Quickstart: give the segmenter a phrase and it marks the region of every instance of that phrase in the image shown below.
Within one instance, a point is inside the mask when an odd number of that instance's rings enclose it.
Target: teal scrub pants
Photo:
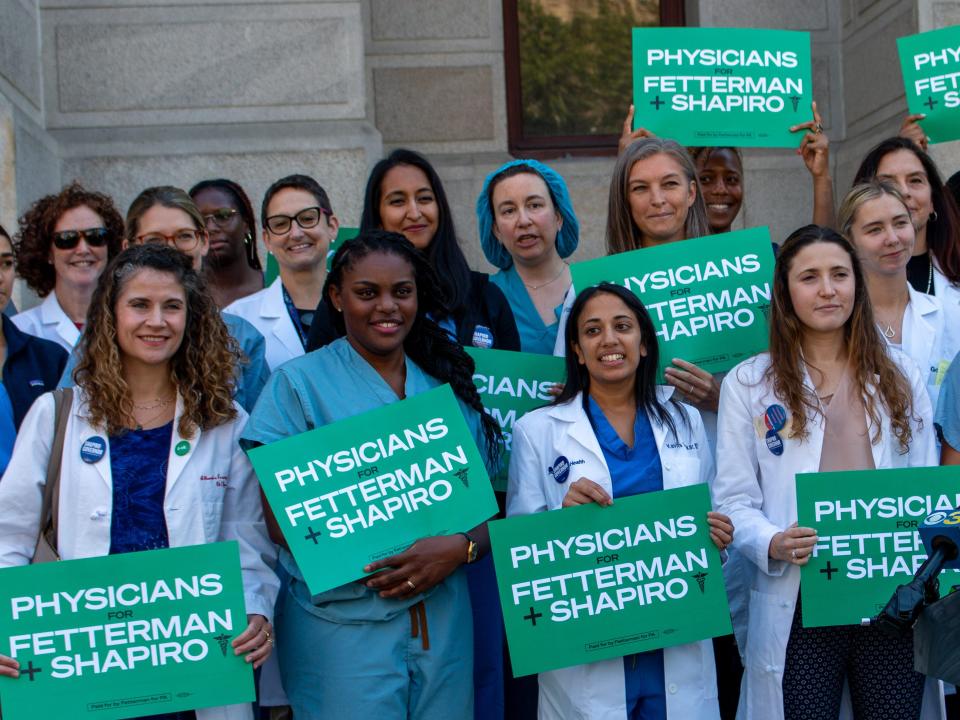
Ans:
[[[445,720],[474,717],[472,609],[465,574],[459,570],[442,582],[423,602],[423,614],[414,606],[385,621],[359,621],[350,624],[330,622],[319,615],[305,583],[292,578],[281,592],[276,621],[277,647],[283,684],[297,720],[370,720]]]

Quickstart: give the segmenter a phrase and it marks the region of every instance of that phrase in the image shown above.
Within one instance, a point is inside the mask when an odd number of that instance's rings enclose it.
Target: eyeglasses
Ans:
[[[138,236],[134,239],[136,243],[142,244],[153,243],[163,243],[174,247],[181,252],[189,252],[195,249],[202,239],[206,235],[205,231],[184,228],[177,230],[171,235],[155,232],[145,234]]]
[[[204,223],[208,226],[213,222],[220,227],[225,227],[238,213],[237,209],[224,207],[203,216]]]
[[[90,247],[102,247],[106,245],[113,235],[107,228],[100,227],[80,230],[71,230],[59,232],[53,234],[53,245],[57,248],[63,250],[70,250],[76,248],[82,238]]]
[[[265,222],[265,226],[272,234],[279,235],[283,235],[289,232],[292,226],[294,219],[301,229],[309,229],[315,227],[319,223],[320,219],[323,215],[332,215],[331,211],[317,206],[304,208],[294,216],[279,214],[266,218]]]

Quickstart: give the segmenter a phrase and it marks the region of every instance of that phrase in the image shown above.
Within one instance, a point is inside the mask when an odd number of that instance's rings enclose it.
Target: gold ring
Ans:
[[[269,630],[264,629],[265,637],[267,641],[270,641],[271,637],[271,634]]]
[[[823,127],[821,123],[816,123],[815,127],[814,128],[814,133],[817,134],[821,134],[823,131]]]
[[[416,588],[415,584],[409,579],[407,579],[406,582],[409,587],[411,590],[415,590]]]

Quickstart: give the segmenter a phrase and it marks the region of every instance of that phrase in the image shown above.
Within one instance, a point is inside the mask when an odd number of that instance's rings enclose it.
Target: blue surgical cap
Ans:
[[[493,216],[488,195],[488,191],[491,181],[501,173],[508,169],[519,165],[528,167],[545,181],[555,206],[564,221],[557,237],[556,245],[559,256],[565,258],[569,256],[576,250],[579,240],[579,226],[566,184],[561,176],[547,165],[531,159],[509,161],[486,177],[476,205],[480,241],[485,256],[490,263],[506,271],[514,262],[510,255],[493,233]]]

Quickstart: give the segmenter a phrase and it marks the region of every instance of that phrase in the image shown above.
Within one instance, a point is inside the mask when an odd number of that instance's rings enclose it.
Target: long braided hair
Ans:
[[[418,302],[416,319],[402,344],[406,355],[431,376],[450,385],[457,398],[479,414],[486,447],[488,467],[498,467],[503,441],[499,425],[485,410],[473,380],[475,365],[473,359],[464,351],[463,347],[431,318],[449,315],[449,309],[436,274],[423,254],[419,251],[401,234],[371,228],[344,243],[335,254],[323,288],[323,297],[330,298],[330,288],[342,289],[343,275],[362,259],[374,253],[392,254],[406,260],[413,270]],[[342,314],[334,313],[333,321],[340,336],[347,335]]]

